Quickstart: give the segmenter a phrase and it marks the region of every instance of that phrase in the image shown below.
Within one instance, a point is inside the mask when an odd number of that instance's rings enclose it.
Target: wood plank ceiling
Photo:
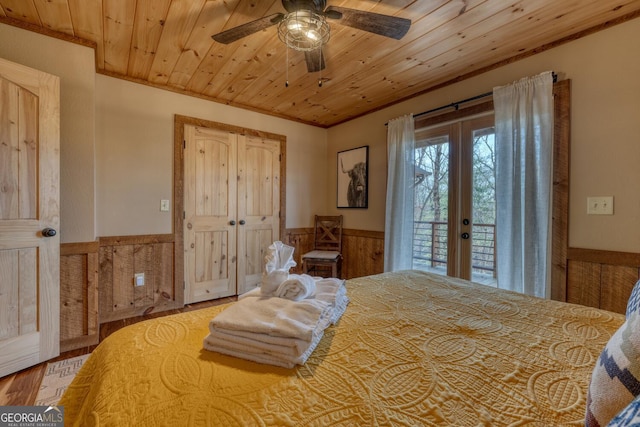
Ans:
[[[228,45],[213,42],[211,35],[270,14],[285,11],[279,0],[0,0],[0,22],[95,46],[97,72],[322,127],[329,127],[439,87],[449,84],[568,41],[640,16],[640,0],[387,0],[328,0],[327,4],[409,18],[413,23],[407,35],[398,41],[341,25],[331,20],[331,38],[324,50],[327,67],[321,72],[307,73],[303,53],[286,49],[278,38],[276,25]]]

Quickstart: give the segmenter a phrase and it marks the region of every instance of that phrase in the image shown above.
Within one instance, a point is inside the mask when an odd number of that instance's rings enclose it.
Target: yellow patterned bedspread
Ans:
[[[94,351],[62,398],[66,425],[83,426],[427,426],[556,426],[583,425],[587,387],[594,364],[602,348],[624,319],[622,315],[576,305],[538,299],[450,278],[412,271],[378,275],[346,281],[351,304],[337,325],[328,328],[322,341],[304,366],[292,369],[263,365],[203,350],[202,341],[207,334],[209,320],[227,305],[142,322],[113,333]]]

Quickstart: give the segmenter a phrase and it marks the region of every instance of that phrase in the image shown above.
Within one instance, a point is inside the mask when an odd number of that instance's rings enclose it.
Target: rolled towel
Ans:
[[[296,274],[290,274],[286,280],[280,284],[275,293],[275,296],[295,301],[299,301],[304,299],[314,297],[316,290],[316,282],[313,277],[305,274],[300,275]]]
[[[276,292],[281,284],[289,278],[288,270],[283,270],[279,269],[263,275],[260,287],[263,296],[275,295]]]

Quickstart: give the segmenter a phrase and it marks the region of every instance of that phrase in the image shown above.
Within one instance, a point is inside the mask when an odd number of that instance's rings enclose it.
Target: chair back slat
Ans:
[[[342,226],[343,216],[321,216],[315,215],[315,228],[314,249],[319,250],[336,251],[341,252],[342,234]]]

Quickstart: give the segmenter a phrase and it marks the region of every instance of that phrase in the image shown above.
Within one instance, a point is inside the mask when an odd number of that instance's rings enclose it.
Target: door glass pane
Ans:
[[[426,270],[445,275],[447,274],[448,252],[447,242],[449,185],[449,136],[445,134],[437,135],[424,135],[416,134],[416,147],[415,154],[416,164],[415,187],[413,265],[415,269]]]
[[[472,233],[472,280],[481,283],[495,285],[496,281],[495,268],[495,217],[496,213],[495,194],[495,134],[493,126],[488,128],[473,130],[473,186],[472,209],[473,214],[472,221],[473,226]]]

